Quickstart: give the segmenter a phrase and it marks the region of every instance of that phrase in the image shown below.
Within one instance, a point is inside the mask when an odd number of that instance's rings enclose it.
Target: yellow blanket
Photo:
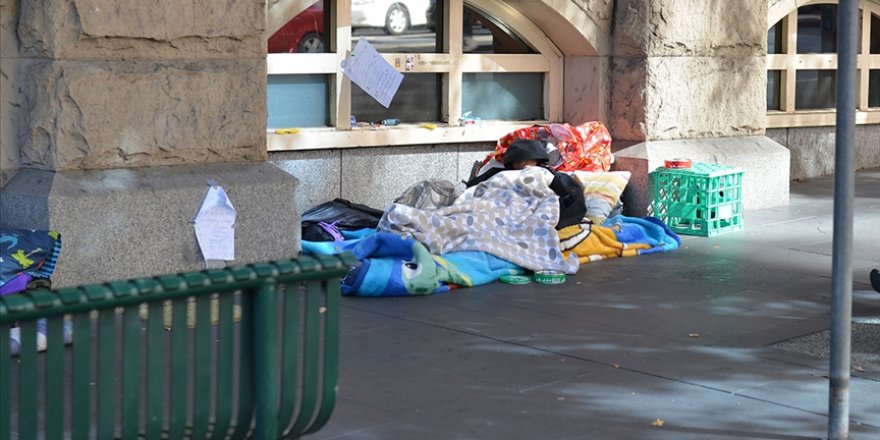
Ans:
[[[566,259],[572,252],[578,257],[580,264],[612,258],[634,256],[639,255],[639,250],[650,249],[651,245],[644,243],[623,243],[618,240],[614,228],[588,223],[569,226],[558,231],[562,251]]]

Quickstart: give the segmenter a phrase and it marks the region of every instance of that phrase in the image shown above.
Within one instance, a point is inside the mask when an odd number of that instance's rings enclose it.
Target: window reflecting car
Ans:
[[[429,0],[352,0],[352,27],[364,27],[383,28],[388,35],[398,35],[415,26],[423,26],[427,24],[426,13],[429,8]]]
[[[439,11],[436,10],[436,0],[429,0],[429,5],[426,11],[426,26],[429,30],[434,31],[436,27],[437,18],[435,14]]]
[[[302,12],[289,21],[268,39],[268,53],[320,53],[325,52],[323,2],[319,1]]]

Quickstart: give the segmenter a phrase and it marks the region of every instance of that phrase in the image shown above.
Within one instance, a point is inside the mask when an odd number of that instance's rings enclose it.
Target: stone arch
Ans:
[[[591,6],[598,2],[570,0],[542,0],[534,1],[508,0],[499,3],[507,3],[521,12],[531,20],[549,37],[564,55],[575,56],[605,56],[610,54],[611,46],[611,34],[612,6],[610,2],[599,2],[601,6]]]

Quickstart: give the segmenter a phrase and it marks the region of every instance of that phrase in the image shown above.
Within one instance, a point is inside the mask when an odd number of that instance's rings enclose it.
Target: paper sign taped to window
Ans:
[[[236,217],[236,212],[222,187],[214,185],[210,187],[195,218],[195,231],[198,243],[205,260],[234,260],[234,231],[233,227]]]
[[[371,44],[364,38],[360,38],[353,51],[343,62],[343,71],[346,76],[372,97],[385,107],[388,108],[403,79],[403,74],[399,72],[379,54]]]

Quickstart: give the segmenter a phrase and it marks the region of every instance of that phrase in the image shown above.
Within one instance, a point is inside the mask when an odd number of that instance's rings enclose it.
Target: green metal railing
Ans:
[[[0,297],[0,439],[113,438],[291,438],[318,431],[327,421],[335,405],[338,368],[339,319],[339,280],[356,260],[347,256],[307,258],[53,290],[32,291]],[[14,323],[20,330],[20,355],[11,356],[8,335]],[[37,323],[46,319],[46,348],[42,353],[37,351]],[[72,343],[65,344],[66,321],[72,321]]]

